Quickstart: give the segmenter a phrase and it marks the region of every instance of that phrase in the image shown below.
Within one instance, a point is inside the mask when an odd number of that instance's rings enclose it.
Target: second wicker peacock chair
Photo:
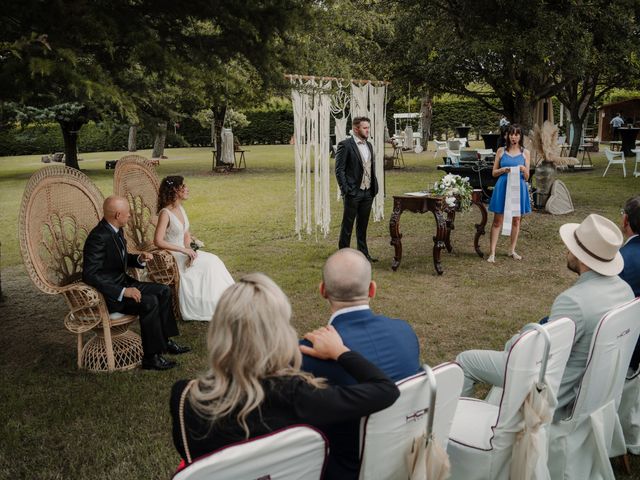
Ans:
[[[179,271],[172,254],[165,250],[157,249],[154,245],[153,240],[158,212],[158,196],[160,182],[156,173],[153,162],[139,155],[127,155],[117,161],[114,176],[113,190],[115,194],[126,198],[129,202],[131,210],[131,216],[125,231],[128,243],[136,251],[140,252],[145,251],[153,254],[153,260],[147,262],[146,274],[149,281],[168,285],[172,287],[174,313],[177,319],[181,318],[178,298],[180,278]]]

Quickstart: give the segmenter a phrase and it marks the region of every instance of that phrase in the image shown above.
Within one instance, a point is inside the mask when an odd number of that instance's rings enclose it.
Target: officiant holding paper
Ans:
[[[506,146],[498,149],[494,163],[492,173],[493,177],[499,177],[494,188],[488,210],[494,212],[494,217],[491,229],[490,242],[490,254],[487,261],[495,264],[495,256],[499,234],[501,229],[503,234],[510,236],[510,246],[508,256],[520,261],[523,257],[515,251],[519,233],[521,216],[531,212],[531,207],[528,193],[527,182],[530,172],[530,152],[524,148],[521,127],[515,123],[508,127]]]

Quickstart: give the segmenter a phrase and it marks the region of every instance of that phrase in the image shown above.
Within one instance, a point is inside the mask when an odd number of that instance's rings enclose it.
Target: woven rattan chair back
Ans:
[[[23,195],[19,218],[20,248],[27,272],[36,286],[45,293],[63,295],[70,310],[63,323],[68,330],[78,335],[78,367],[95,371],[106,371],[133,368],[141,361],[142,349],[139,336],[128,330],[128,325],[137,319],[132,315],[120,315],[115,318],[110,318],[104,299],[97,290],[81,282],[84,243],[89,233],[101,219],[103,198],[102,194],[89,178],[78,170],[57,165],[43,168],[29,179]],[[84,344],[82,335],[92,329],[96,335]]]
[[[126,198],[129,202],[131,210],[131,216],[124,233],[132,251],[150,251],[153,247],[153,240],[157,218],[158,195],[160,182],[153,165],[147,158],[137,155],[127,155],[117,161],[114,176],[113,190],[115,194]]]
[[[158,199],[160,182],[152,162],[144,157],[137,155],[127,155],[117,161],[114,177],[114,194],[127,198],[131,209],[131,216],[125,231],[131,250],[140,251],[153,251],[154,258],[147,263],[147,280],[171,286],[173,291],[173,310],[177,319],[181,319],[179,304],[179,271],[172,255],[168,251],[156,249],[153,242],[158,213]]]
[[[86,175],[75,169],[63,166],[44,167],[29,179],[23,196],[20,214],[20,246],[27,271],[32,280],[39,289],[47,293],[60,293],[62,288],[81,279],[82,271],[82,253],[85,240],[88,234],[101,218],[103,198],[102,194]]]

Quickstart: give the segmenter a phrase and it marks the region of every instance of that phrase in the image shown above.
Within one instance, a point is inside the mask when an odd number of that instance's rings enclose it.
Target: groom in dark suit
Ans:
[[[378,185],[375,173],[375,162],[372,144],[368,141],[370,125],[370,120],[366,117],[355,117],[352,122],[353,136],[340,142],[337,148],[335,170],[337,181],[343,197],[344,208],[339,241],[339,249],[348,248],[350,244],[354,221],[356,225],[357,249],[362,252],[370,262],[378,261],[370,256],[366,240],[367,228],[373,200],[378,191]]]
[[[152,259],[152,255],[146,252],[136,255],[128,254],[122,228],[126,226],[130,216],[129,202],[124,197],[110,196],[105,201],[103,207],[104,217],[90,233],[85,242],[83,257],[83,281],[97,289],[104,296],[109,312],[120,312],[139,316],[143,353],[142,369],[166,370],[174,367],[177,363],[163,358],[162,353],[179,354],[189,351],[189,347],[179,345],[169,338],[179,334],[172,308],[171,289],[165,285],[138,281],[127,274],[127,267],[144,268],[145,262]]]

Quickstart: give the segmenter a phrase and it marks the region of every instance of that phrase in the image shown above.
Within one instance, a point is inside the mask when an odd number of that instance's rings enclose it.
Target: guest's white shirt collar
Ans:
[[[639,236],[639,234],[635,234],[628,237],[628,239],[626,241],[623,246],[627,245],[631,240]]]
[[[370,309],[370,305],[357,305],[359,306],[347,307],[338,310],[332,314],[328,322],[328,325],[331,325],[333,321],[336,317],[340,315],[357,311],[366,310]]]
[[[356,144],[359,145],[366,145],[367,141],[367,139],[363,139],[358,136],[355,134],[353,134],[353,138]]]
[[[116,234],[118,233],[119,229],[119,228],[116,227],[109,222],[107,222],[109,226],[113,229]]]

